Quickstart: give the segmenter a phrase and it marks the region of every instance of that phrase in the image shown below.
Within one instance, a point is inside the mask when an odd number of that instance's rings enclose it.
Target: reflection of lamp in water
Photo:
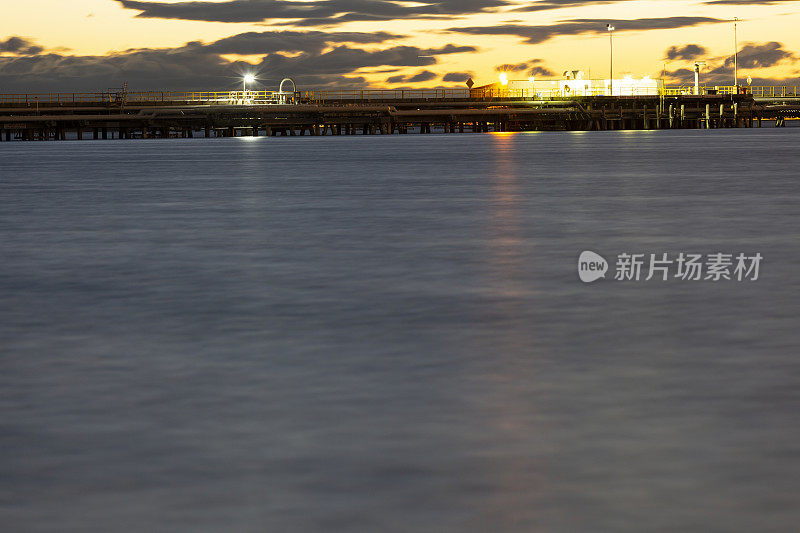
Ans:
[[[508,77],[506,73],[505,72],[501,72],[499,75],[499,78],[501,85],[505,86],[508,85]]]
[[[247,93],[246,92],[247,90],[247,85],[248,83],[252,83],[255,81],[255,77],[253,74],[249,73],[243,76],[243,92]]]

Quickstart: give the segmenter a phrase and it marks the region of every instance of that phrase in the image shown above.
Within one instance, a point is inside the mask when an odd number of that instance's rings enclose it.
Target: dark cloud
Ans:
[[[444,75],[442,79],[445,82],[453,82],[464,83],[475,75],[471,72],[452,72]]]
[[[572,7],[579,7],[615,3],[626,0],[539,0],[530,3],[529,5],[524,6],[511,10],[514,12],[532,12],[550,10]]]
[[[34,56],[0,58],[0,84],[4,89],[16,92],[85,91],[101,91],[111,87],[119,86],[125,81],[129,81],[132,88],[157,90],[203,88],[226,88],[237,74],[244,71],[244,65],[239,66],[215,55],[198,50],[180,49],[156,50],[144,49],[104,56],[67,56],[53,53]]]
[[[537,76],[552,76],[555,74],[550,70],[540,64],[544,61],[541,59],[531,59],[530,61],[512,64],[503,64],[495,67],[495,72],[509,72],[514,73],[525,72],[526,77]]]
[[[400,40],[403,36],[382,32],[367,33],[351,32],[333,32],[329,33],[316,31],[307,32],[285,31],[267,31],[265,32],[248,32],[221,39],[209,45],[204,45],[200,43],[190,43],[190,45],[199,45],[208,51],[220,54],[257,55],[275,52],[318,52],[334,44],[348,43],[361,44],[377,44],[392,40]]]
[[[504,64],[496,66],[495,69],[496,72],[516,72],[523,71],[529,68],[529,62],[521,62],[523,63],[511,64]]]
[[[116,0],[125,8],[139,11],[138,17],[227,22],[252,22],[292,20],[292,25],[320,26],[352,21],[376,21],[406,18],[454,18],[464,15],[495,10],[510,4],[505,0],[420,0],[412,5],[391,0],[313,0],[305,2],[297,2],[289,0],[231,0],[216,2],[199,0],[169,3],[164,1]]]
[[[692,60],[707,54],[707,50],[702,46],[695,44],[688,44],[682,47],[673,46],[668,49],[665,55],[666,59],[671,60],[681,59],[682,60]]]
[[[436,49],[430,49],[422,51],[426,55],[440,55],[462,53],[471,52],[475,52],[479,50],[472,46],[457,46],[452,44],[448,44],[443,47]]]
[[[426,70],[418,73],[408,78],[407,82],[411,83],[426,82],[437,78],[438,77],[435,73]]]
[[[265,87],[275,87],[283,77],[293,77],[301,87],[314,88],[334,85],[344,87],[364,86],[367,82],[359,72],[363,69],[379,69],[421,67],[437,64],[436,56],[476,50],[471,47],[448,45],[438,49],[426,50],[411,46],[391,46],[376,50],[365,50],[348,44],[372,44],[393,40],[396,36],[389,34],[330,33],[266,32],[242,34],[206,44],[198,42],[187,43],[184,47],[165,49],[133,49],[105,56],[72,56],[55,53],[21,56],[0,56],[0,86],[9,92],[96,91],[118,86],[128,80],[131,90],[226,90],[239,86],[243,72],[260,72],[259,80]],[[225,59],[221,54],[258,54],[262,59],[256,64]],[[19,49],[15,41],[5,46]]]
[[[535,77],[539,76],[546,77],[551,77],[555,75],[553,72],[545,67],[539,66],[534,66],[527,73],[529,77]]]
[[[424,50],[411,46],[396,46],[386,49],[370,51],[344,46],[337,46],[330,50],[323,53],[302,54],[298,56],[288,56],[278,53],[267,55],[259,66],[264,72],[273,72],[278,71],[292,73],[296,76],[341,73],[350,73],[358,69],[390,66],[401,67],[430,66],[437,63],[436,57],[421,57],[425,51],[425,56],[458,53],[464,51],[461,47],[449,45],[440,49],[430,50]]]
[[[400,83],[416,83],[429,81],[438,78],[437,74],[428,70],[424,70],[414,75],[407,76],[403,75],[397,75],[387,78],[387,83],[395,84]]]
[[[796,56],[783,48],[783,44],[776,42],[760,43],[749,43],[742,47],[738,53],[738,61],[740,82],[749,75],[742,70],[752,69],[767,68],[782,62],[797,60]],[[734,76],[734,60],[732,55],[710,61],[708,65],[701,70],[701,83],[707,85],[732,85]],[[686,68],[680,68],[666,73],[666,77],[674,83],[694,84],[694,70]],[[754,77],[754,85],[765,84],[772,85],[779,81]],[[794,80],[791,84],[796,84],[798,80]]]
[[[535,58],[528,61],[512,64],[504,64],[496,66],[495,69],[496,72],[518,72],[525,71],[532,68],[535,64],[536,65],[543,63],[542,59]]]
[[[319,55],[305,58],[302,72],[293,69],[291,61],[276,54],[265,57],[263,61],[255,66],[244,62],[231,62],[217,55],[199,51],[169,50],[136,50],[110,56],[65,56],[53,54],[15,58],[0,58],[0,85],[10,92],[92,92],[120,86],[127,81],[131,90],[230,90],[240,86],[242,73],[254,71],[258,73],[261,86],[275,89],[282,77],[294,77],[300,87],[313,88],[333,85],[345,87],[363,86],[367,80],[346,68],[328,68],[326,72],[314,72],[312,66],[315,60],[322,61]]]
[[[320,54],[302,54],[298,56],[288,56],[281,54],[270,54],[263,59],[260,66],[266,72],[280,71],[290,73],[296,76],[320,74],[349,73],[362,68],[389,66],[408,67],[432,65],[436,63],[436,58],[420,57],[420,48],[405,46],[399,46],[381,50],[371,51],[343,46],[337,46],[331,50]]]
[[[44,48],[36,45],[32,42],[22,37],[12,36],[4,41],[0,41],[0,53],[9,53],[17,55],[37,55],[44,51]]]
[[[527,26],[510,24],[485,27],[457,27],[451,28],[447,31],[457,33],[464,33],[474,35],[505,35],[521,37],[529,44],[538,44],[558,36],[588,34],[607,34],[606,24],[610,23],[616,27],[616,31],[639,31],[682,28],[711,23],[728,22],[719,19],[704,17],[669,17],[667,18],[648,18],[629,20],[586,19],[577,19],[546,26]]]
[[[710,0],[703,3],[709,5],[721,4],[722,5],[778,5],[797,0]]]
[[[765,68],[770,67],[782,61],[794,58],[793,54],[783,49],[782,44],[775,41],[761,44],[752,43],[748,43],[739,50],[737,58],[739,68]],[[725,59],[725,66],[730,66],[734,64],[734,57],[731,56]]]

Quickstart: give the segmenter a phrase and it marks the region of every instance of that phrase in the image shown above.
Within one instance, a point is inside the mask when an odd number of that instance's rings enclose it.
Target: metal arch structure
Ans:
[[[284,78],[281,82],[279,86],[278,95],[280,104],[295,103],[294,98],[297,92],[297,88],[296,84],[292,78]],[[284,90],[284,84],[287,82],[291,83],[292,87],[292,91],[290,92]]]

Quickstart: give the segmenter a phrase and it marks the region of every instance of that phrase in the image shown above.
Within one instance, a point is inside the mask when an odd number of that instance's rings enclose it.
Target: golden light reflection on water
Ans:
[[[516,133],[510,132],[498,132],[494,134],[495,152],[495,169],[490,177],[491,197],[491,208],[490,231],[492,237],[489,243],[489,259],[495,279],[497,294],[506,297],[520,296],[526,290],[518,283],[521,276],[522,258],[520,247],[522,239],[522,230],[520,216],[520,199],[518,189],[519,178],[514,158],[515,157],[512,140]]]
[[[518,148],[514,140],[518,133],[494,133],[493,144],[494,171],[487,177],[489,208],[488,212],[489,236],[486,242],[486,259],[491,277],[490,292],[487,296],[488,313],[498,318],[498,332],[491,353],[486,355],[492,359],[484,375],[485,395],[481,397],[478,409],[484,417],[494,442],[505,450],[513,450],[499,466],[488,471],[487,483],[497,489],[482,504],[481,515],[498,530],[518,529],[522,524],[535,524],[537,517],[535,500],[545,482],[540,463],[529,451],[533,446],[530,439],[542,438],[539,432],[531,432],[537,410],[531,403],[529,393],[536,380],[534,363],[536,359],[535,335],[523,317],[530,316],[526,308],[530,303],[529,273],[532,267],[529,263],[530,245],[525,236],[525,203],[520,189],[525,180],[530,179],[532,170],[519,165],[516,158]],[[520,353],[530,354],[529,358],[519,358]]]

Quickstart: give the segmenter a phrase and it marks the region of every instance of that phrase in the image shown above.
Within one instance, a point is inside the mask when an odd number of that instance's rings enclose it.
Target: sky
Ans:
[[[606,23],[613,24],[614,76],[663,77],[670,85],[692,84],[694,61],[704,61],[703,81],[718,85],[733,85],[734,17],[740,19],[737,25],[740,84],[750,76],[753,84],[800,84],[800,0],[414,0],[28,0],[5,3],[0,21],[0,93],[98,92],[128,84],[128,90],[232,90],[240,87],[243,74],[252,73],[258,77],[254,88],[275,89],[283,77],[293,77],[299,89],[463,87],[469,77],[478,85],[496,82],[502,70],[512,79],[561,77],[563,71],[580,69],[593,78],[608,78],[610,49]]]

